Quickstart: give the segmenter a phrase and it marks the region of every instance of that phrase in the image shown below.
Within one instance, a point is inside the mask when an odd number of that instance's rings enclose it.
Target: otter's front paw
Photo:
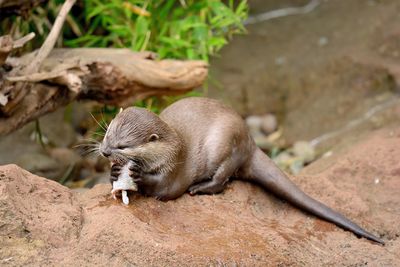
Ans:
[[[113,164],[111,168],[110,179],[111,184],[113,184],[113,182],[118,180],[119,175],[121,174],[122,166],[118,164]]]
[[[129,167],[130,174],[129,172],[129,174],[133,181],[139,185],[142,185],[144,182],[144,178],[143,180],[144,174],[144,173],[138,164],[134,163],[129,166]]]
[[[134,163],[129,166],[130,176],[133,178],[137,178],[142,177],[144,173],[143,172],[141,168],[138,164]]]

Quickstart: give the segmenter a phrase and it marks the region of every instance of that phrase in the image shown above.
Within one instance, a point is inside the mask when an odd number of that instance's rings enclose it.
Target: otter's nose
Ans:
[[[112,153],[111,154],[111,149],[110,149],[106,146],[101,146],[100,148],[100,152],[104,157],[108,158]]]
[[[101,152],[104,157],[108,158],[111,154],[111,153],[107,151],[108,152],[103,151]]]

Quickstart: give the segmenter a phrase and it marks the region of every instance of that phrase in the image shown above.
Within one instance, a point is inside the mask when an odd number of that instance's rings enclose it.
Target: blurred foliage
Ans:
[[[137,51],[152,51],[157,53],[160,59],[165,58],[188,59],[201,59],[208,62],[210,56],[215,55],[226,44],[233,34],[245,33],[243,22],[247,17],[248,11],[247,0],[127,0],[82,0],[77,2],[67,17],[63,32],[58,41],[57,46],[78,47],[124,47]],[[20,38],[30,32],[35,32],[37,35],[35,39],[27,44],[20,52],[30,51],[40,47],[47,36],[64,0],[49,0],[47,4],[36,7],[23,17],[16,16],[0,19],[0,35],[11,34],[15,39]],[[145,107],[158,114],[164,107],[183,97],[202,94],[195,92],[191,92],[183,96],[158,98],[152,97],[132,104],[138,106]],[[105,123],[110,121],[118,112],[120,108],[105,106],[93,111],[94,116]]]
[[[160,58],[201,59],[208,61],[208,56],[214,54],[227,43],[227,39],[234,33],[240,33],[245,31],[242,22],[247,17],[247,3],[243,0],[235,7],[232,0],[227,5],[218,0],[161,0],[155,1],[147,0],[133,0],[129,1],[117,0],[86,0],[82,16],[77,18],[78,24],[82,25],[85,34],[77,38],[65,42],[68,46],[127,47],[137,51],[151,50],[157,52]]]
[[[68,15],[64,32],[59,41],[59,45],[64,45],[70,47],[125,47],[137,51],[147,50],[156,52],[160,58],[195,59],[201,59],[209,62],[209,55],[215,55],[228,41],[233,34],[246,32],[242,22],[247,18],[248,8],[246,0],[233,1],[209,0],[104,0],[84,0],[78,2],[73,8],[72,12]],[[17,39],[32,31],[38,35],[30,49],[39,47],[46,37],[61,6],[63,0],[50,0],[47,5],[34,8],[25,18],[19,17],[13,17],[2,19],[0,26],[1,34],[10,33]]]

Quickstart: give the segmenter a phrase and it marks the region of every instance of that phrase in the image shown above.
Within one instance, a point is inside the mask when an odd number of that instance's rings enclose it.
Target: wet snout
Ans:
[[[111,152],[107,151],[101,151],[101,153],[104,157],[108,158],[111,154]]]
[[[107,158],[111,156],[112,153],[111,149],[106,146],[103,145],[103,143],[100,147],[100,152],[103,156]]]

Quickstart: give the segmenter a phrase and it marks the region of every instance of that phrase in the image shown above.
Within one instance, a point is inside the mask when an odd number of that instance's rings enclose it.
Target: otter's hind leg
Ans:
[[[221,192],[225,189],[228,179],[233,175],[236,170],[235,165],[230,157],[223,162],[217,169],[211,180],[209,180],[193,185],[189,188],[189,192],[191,195],[200,194],[216,194]]]

